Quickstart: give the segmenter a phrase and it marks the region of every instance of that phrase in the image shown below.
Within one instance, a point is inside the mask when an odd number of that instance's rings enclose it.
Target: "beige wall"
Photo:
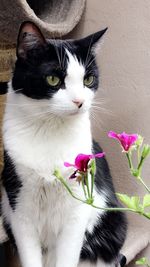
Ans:
[[[112,130],[119,132],[125,131],[131,133],[138,133],[145,137],[145,142],[150,143],[150,0],[87,0],[87,5],[85,14],[78,28],[72,34],[73,37],[79,37],[102,29],[107,26],[109,27],[105,40],[98,58],[98,63],[101,69],[101,87],[98,94],[99,102],[102,97],[105,100],[102,106],[108,112],[97,111],[97,123],[93,123],[94,135],[100,143],[107,154],[107,156],[115,182],[116,190],[121,192],[128,193],[132,195],[138,193],[142,195],[141,189],[130,175],[127,169],[126,160],[119,147],[116,142],[107,138],[107,131]],[[135,225],[139,224],[150,229],[150,222],[137,216],[130,216],[130,222]],[[145,180],[150,186],[150,158],[145,165],[145,169],[143,173]]]

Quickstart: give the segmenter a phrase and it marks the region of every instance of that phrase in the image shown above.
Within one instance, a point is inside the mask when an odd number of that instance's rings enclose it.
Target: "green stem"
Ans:
[[[100,207],[95,205],[88,200],[90,199],[83,200],[74,195],[74,194],[66,182],[63,178],[62,176],[57,174],[57,176],[54,172],[54,174],[58,179],[65,187],[68,191],[69,194],[75,199],[85,204],[87,204],[93,207],[94,208],[106,211],[112,211],[110,212],[121,211],[128,211],[136,213],[142,215],[147,218],[149,219],[149,217],[144,212],[133,210],[135,209],[127,208],[122,208],[118,207],[110,208],[112,207],[104,208]]]
[[[67,189],[71,196],[77,200],[78,200],[83,203],[87,204],[93,207],[94,208],[95,208],[108,211],[130,211],[134,212],[134,211],[133,209],[125,208],[117,208],[119,207],[113,208],[105,208],[99,207],[93,204],[92,204],[85,200],[83,200],[74,195],[74,194],[70,188],[64,180],[65,179],[63,179],[59,177],[59,178],[57,177],[60,181],[65,187]]]
[[[137,176],[137,179],[141,182],[148,192],[149,194],[150,192],[150,188],[148,187],[140,176]]]
[[[149,219],[149,218],[146,213],[139,211],[133,210],[135,209],[127,208],[113,207],[114,208],[109,207],[111,208],[104,208],[100,207],[88,202],[89,201],[84,201],[84,200],[77,198],[72,192],[72,195],[71,193],[72,197],[76,199],[85,204],[92,206],[94,208],[106,211],[114,212],[118,211],[116,212],[120,211],[123,212],[127,212],[127,211],[135,213],[143,216],[148,219]]]
[[[84,174],[84,177],[87,188],[88,198],[91,199],[91,196],[89,187],[89,183],[87,174],[88,173]]]
[[[130,169],[131,170],[133,170],[133,166],[130,154],[130,152],[127,152],[126,154],[128,161]]]
[[[138,214],[143,216],[149,220],[150,220],[150,218],[144,213],[137,212]]]
[[[141,155],[140,151],[140,147],[139,145],[137,149],[138,157],[138,165],[139,165],[141,157],[140,153]]]
[[[91,178],[91,199],[93,199],[93,193],[94,183],[95,175],[91,172],[93,171],[90,172]]]
[[[138,165],[138,168],[137,168],[139,176],[138,174],[137,178],[144,186],[148,192],[149,193],[150,193],[150,189],[145,183],[141,177],[140,174],[141,174],[141,170],[144,160],[144,159],[142,156],[141,159]],[[130,154],[128,153],[126,153],[126,154],[128,161],[131,172],[133,170],[133,166]]]
[[[128,211],[135,212],[135,210],[134,209],[126,208],[121,208],[117,207],[111,208],[104,208],[97,206],[93,204],[88,204],[94,208],[103,210],[108,211],[113,211],[111,212],[120,211]]]
[[[85,199],[87,199],[87,193],[85,187],[85,183],[83,175],[82,178],[82,186],[84,193]]]
[[[138,165],[138,168],[137,168],[141,173],[141,169],[144,162],[144,158],[142,156],[141,159]]]
[[[72,197],[76,199],[85,204],[92,206],[94,208],[106,211],[114,212],[118,211],[116,212],[120,211],[123,212],[127,212],[127,211],[135,213],[143,216],[149,220],[150,219],[147,215],[146,213],[139,211],[133,210],[135,209],[127,208],[114,207],[112,208],[104,208],[97,206],[92,203],[87,202],[89,201],[84,201],[84,200],[77,198],[72,192],[72,195],[71,193]]]

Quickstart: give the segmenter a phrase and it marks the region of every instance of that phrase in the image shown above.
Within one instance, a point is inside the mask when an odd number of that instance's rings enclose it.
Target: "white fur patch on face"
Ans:
[[[66,48],[67,57],[68,55],[68,60],[67,73],[65,79],[65,89],[60,89],[53,97],[51,101],[52,103],[52,107],[54,103],[55,108],[54,113],[57,113],[57,115],[65,116],[66,115],[74,115],[80,113],[86,112],[90,109],[92,100],[94,96],[94,92],[90,89],[85,86],[84,85],[85,67],[80,63],[75,55],[72,55]],[[76,103],[80,103],[82,107],[80,109]]]
[[[65,80],[65,84],[68,92],[72,101],[84,102],[86,98],[84,85],[83,84],[84,77],[85,73],[85,69],[83,65],[78,61],[77,57],[73,55],[67,50],[66,51],[66,52],[68,56],[68,61],[67,74]]]
[[[65,81],[67,83],[71,82],[80,83],[82,82],[83,84],[83,81],[85,73],[85,67],[80,63],[75,55],[72,55],[66,48],[66,52],[68,56],[68,64],[67,73],[67,77]]]
[[[90,89],[84,85],[85,67],[80,63],[75,55],[72,55],[66,48],[66,52],[68,57],[68,62],[65,80],[64,81],[65,85],[65,89],[60,89],[54,93],[53,97],[49,99],[44,99],[38,100],[27,97],[22,94],[16,94],[12,93],[9,97],[9,101],[11,105],[13,104],[17,105],[20,109],[25,115],[23,116],[30,117],[40,117],[44,118],[57,117],[64,118],[69,116],[81,114],[89,111],[94,97],[94,92]],[[77,104],[77,102],[82,104],[80,109]],[[10,86],[9,92],[12,86],[10,83],[9,88]]]

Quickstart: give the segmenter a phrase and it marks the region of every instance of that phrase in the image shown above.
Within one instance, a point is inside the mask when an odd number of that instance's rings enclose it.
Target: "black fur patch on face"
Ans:
[[[102,259],[105,263],[110,263],[113,261],[117,262],[119,259],[119,252],[124,242],[126,235],[127,224],[125,215],[121,212],[105,212],[99,219],[93,229],[92,233],[87,231],[85,234],[85,239],[81,253],[81,260],[89,260],[92,262],[97,262],[98,258]],[[118,201],[116,198],[114,189],[109,169],[107,162],[105,158],[96,159],[96,166],[97,168],[95,180],[95,186],[100,195],[103,190],[107,193],[108,197],[107,206],[110,207],[118,207],[119,205]],[[93,153],[95,154],[103,151],[96,142],[93,142]]]
[[[12,81],[12,85],[14,90],[18,93],[22,93],[27,96],[34,99],[50,99],[60,88],[63,89],[65,88],[65,79],[67,72],[68,61],[68,57],[65,49],[68,49],[70,53],[77,57],[80,63],[85,66],[85,79],[88,75],[92,75],[95,77],[94,82],[91,88],[93,90],[97,90],[98,86],[98,69],[96,64],[94,55],[90,52],[87,56],[88,51],[85,51],[82,46],[78,46],[72,41],[57,41],[49,42],[44,46],[40,46],[29,51],[26,59],[19,58],[16,63],[14,74]],[[51,75],[58,76],[61,82],[58,86],[54,87],[50,86],[46,81],[46,77]]]
[[[107,29],[98,32],[85,38],[78,40],[64,40],[66,41],[58,40],[46,40],[42,34],[40,30],[34,23],[30,22],[25,22],[21,25],[18,37],[17,48],[17,60],[13,77],[12,82],[13,89],[18,93],[22,93],[28,97],[35,99],[48,99],[52,97],[60,88],[65,89],[65,78],[67,73],[68,57],[66,51],[67,48],[71,54],[77,58],[79,62],[85,66],[85,78],[90,75],[94,75],[94,82],[90,88],[92,90],[97,90],[98,86],[98,69],[95,60],[94,52],[94,48],[99,40],[103,35]],[[51,86],[47,83],[46,77],[51,75],[58,76],[60,80],[59,85],[55,87]]]
[[[78,61],[85,67],[85,77],[83,78],[86,78],[91,75],[95,76],[94,77],[94,82],[91,87],[91,90],[95,91],[98,89],[99,81],[99,72],[95,57],[95,53],[94,52],[90,46],[90,44],[86,46],[84,45],[86,41],[85,40],[81,42],[81,40],[77,41],[73,41],[69,43],[66,43],[67,49],[68,49],[70,53],[77,57]]]
[[[4,168],[2,172],[2,182],[7,194],[10,206],[11,206],[12,210],[15,210],[16,204],[16,200],[20,191],[22,184],[15,170],[15,167],[10,157],[6,151],[5,150],[4,157]]]
[[[28,51],[27,58],[25,59],[19,58],[16,63],[14,74],[12,81],[13,88],[17,93],[21,93],[31,98],[36,99],[50,99],[64,84],[64,80],[66,73],[66,69],[67,65],[66,60],[64,57],[63,66],[60,65],[56,50],[53,44],[47,44],[48,45],[43,46],[39,46]],[[59,87],[53,87],[48,84],[46,80],[46,77],[51,75],[58,76],[61,81]],[[60,54],[60,48],[57,48]]]

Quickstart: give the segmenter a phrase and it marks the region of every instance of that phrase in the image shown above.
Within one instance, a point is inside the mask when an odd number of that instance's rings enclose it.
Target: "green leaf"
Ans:
[[[124,194],[116,193],[117,196],[123,204],[129,208],[133,208],[130,197],[128,195]]]
[[[122,203],[128,206],[130,203],[130,197],[128,195],[119,193],[116,193],[117,197],[119,198]]]
[[[116,194],[122,203],[129,208],[133,209],[133,210],[137,211],[141,210],[140,199],[140,197],[136,196],[132,196],[131,199],[128,195],[124,194],[123,194],[118,193]]]
[[[150,207],[150,194],[146,194],[143,199],[143,207],[145,208],[146,207]]]
[[[140,197],[136,196],[132,196],[131,199],[131,204],[135,210],[139,210],[140,208]]]
[[[136,265],[144,265],[148,264],[147,258],[143,257],[144,258],[140,258],[140,259],[136,261]]]

